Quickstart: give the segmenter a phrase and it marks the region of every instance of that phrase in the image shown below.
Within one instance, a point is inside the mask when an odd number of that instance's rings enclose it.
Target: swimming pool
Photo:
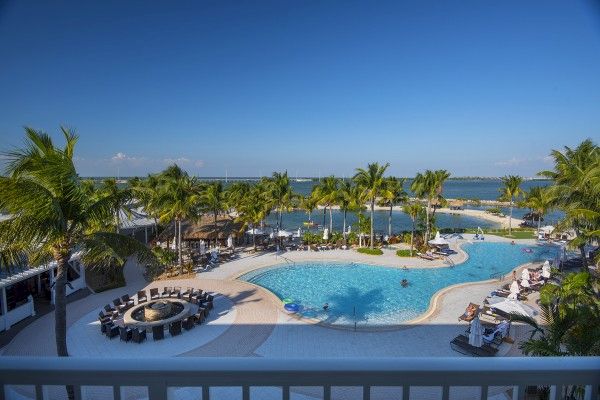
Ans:
[[[462,249],[469,254],[468,260],[451,268],[414,268],[406,269],[354,263],[307,262],[272,266],[253,271],[239,277],[239,279],[264,287],[281,299],[290,299],[301,306],[301,315],[335,325],[352,325],[356,322],[360,326],[395,325],[415,318],[426,311],[433,295],[441,289],[455,284],[486,280],[495,274],[506,274],[516,267],[527,262],[556,259],[558,247],[550,245],[536,246],[511,245],[507,243],[479,242],[462,244]],[[409,286],[404,288],[400,284],[403,278],[409,280]],[[322,307],[327,302],[330,307],[326,313]]]

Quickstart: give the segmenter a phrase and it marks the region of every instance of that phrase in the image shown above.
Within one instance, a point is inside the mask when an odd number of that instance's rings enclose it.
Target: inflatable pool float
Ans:
[[[300,307],[298,304],[294,303],[288,303],[284,305],[284,309],[287,313],[291,314],[295,313],[299,311]]]
[[[284,305],[289,303],[293,303],[293,300],[290,298],[286,298],[282,300],[282,302]]]

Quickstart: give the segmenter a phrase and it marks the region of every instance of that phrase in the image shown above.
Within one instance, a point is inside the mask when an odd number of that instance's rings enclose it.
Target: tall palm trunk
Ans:
[[[252,234],[253,242],[253,246],[255,252],[257,250],[256,243],[256,236],[254,228],[254,224],[252,224],[252,228],[253,236]]]
[[[431,200],[429,197],[427,201],[426,218],[426,225],[425,242],[427,243],[429,239],[430,231],[430,214]]]
[[[508,231],[509,236],[511,236],[512,228],[512,221],[513,205],[513,201],[511,196],[509,216],[509,233]]]
[[[57,353],[59,357],[69,357],[66,336],[66,289],[68,264],[71,255],[70,253],[55,255],[55,259],[57,263],[57,273],[54,285],[55,319],[55,337]],[[68,397],[70,400],[74,399],[74,389],[71,385],[66,387]]]
[[[280,207],[278,210],[278,215],[277,230],[279,230],[281,229],[282,215],[282,210]]]
[[[180,269],[180,273],[183,274],[182,250],[181,239],[181,220],[179,219],[176,221],[177,225],[177,238],[178,258],[178,264]]]
[[[343,234],[344,240],[346,237],[346,224],[347,210],[344,210],[343,213]]]
[[[332,214],[332,207],[330,204],[329,209],[329,230],[331,234],[333,231]]]
[[[392,233],[392,215],[393,205],[391,202],[390,205],[388,220],[388,235],[391,239]]]
[[[538,213],[538,235],[539,237],[539,233],[541,228],[541,213]]]
[[[117,210],[116,215],[116,233],[120,233],[120,219],[119,210]]]
[[[371,199],[371,209],[370,213],[371,217],[370,226],[370,248],[373,249],[374,247],[374,229],[373,225],[374,211],[375,199],[373,196]]]
[[[413,255],[414,247],[414,238],[415,226],[416,218],[414,219],[412,219],[412,223],[411,240],[411,244],[410,242],[411,247],[411,251],[410,255],[412,256]]]
[[[323,210],[323,227],[325,227],[326,223],[326,215],[327,207],[325,206]]]

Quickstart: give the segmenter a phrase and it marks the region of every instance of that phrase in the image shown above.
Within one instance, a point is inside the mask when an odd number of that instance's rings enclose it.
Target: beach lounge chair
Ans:
[[[147,295],[145,290],[143,290],[137,292],[137,298],[138,304],[142,303],[147,302]]]
[[[494,356],[499,350],[485,343],[480,347],[473,346],[468,343],[469,340],[467,336],[463,335],[459,335],[452,340],[450,344],[451,348],[456,351],[462,354],[473,356],[484,357],[490,357]]]
[[[161,297],[170,297],[171,293],[172,293],[173,289],[172,287],[164,287],[164,289],[162,293],[161,292]]]
[[[431,261],[436,259],[436,258],[430,255],[418,252],[417,255],[419,257],[426,260]]]
[[[469,304],[466,308],[464,313],[460,316],[458,317],[458,321],[464,321],[469,322],[475,318],[479,313],[480,307],[480,305],[473,303],[469,303]]]
[[[136,343],[142,343],[145,339],[146,341],[146,330],[144,329],[133,329],[132,332],[132,341]]]
[[[509,336],[511,323],[508,321],[502,321],[487,332],[483,336],[484,342],[493,345],[499,346],[502,342],[504,338]]]
[[[164,325],[157,325],[159,326],[154,326],[152,327],[153,339],[155,341],[164,339]]]
[[[160,298],[159,292],[158,288],[151,288],[150,291],[150,296],[151,300],[156,300]]]
[[[127,341],[131,340],[132,335],[132,331],[130,328],[124,327],[119,327],[119,332],[120,340],[123,341],[127,342]]]
[[[169,324],[169,332],[171,335],[172,336],[176,336],[182,333],[182,324],[180,319],[179,321],[175,321]]]

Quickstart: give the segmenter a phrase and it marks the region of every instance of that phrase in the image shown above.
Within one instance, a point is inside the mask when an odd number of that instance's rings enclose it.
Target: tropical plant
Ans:
[[[522,177],[515,175],[509,175],[502,178],[503,185],[500,189],[500,201],[509,201],[509,221],[508,234],[511,235],[512,233],[512,217],[515,200],[524,194],[523,190],[520,187],[523,181]]]
[[[117,234],[120,232],[121,219],[120,216],[122,212],[127,216],[131,214],[129,207],[127,207],[128,203],[132,200],[132,190],[128,187],[124,187],[122,188],[118,186],[116,179],[112,178],[106,178],[102,183],[98,189],[99,195],[105,197],[113,199],[112,210],[115,218],[114,223]],[[93,195],[93,191],[89,194]]]
[[[212,214],[215,225],[219,214],[227,209],[226,194],[223,189],[222,183],[218,181],[210,183],[204,187],[200,194],[199,202],[200,200],[201,209],[205,212],[209,212]]]
[[[62,357],[69,356],[66,337],[66,291],[68,263],[76,250],[79,254],[86,265],[108,265],[116,263],[122,266],[129,256],[137,254],[139,262],[153,260],[152,254],[141,243],[130,237],[111,232],[95,230],[96,227],[105,225],[113,220],[115,199],[108,193],[96,198],[88,196],[73,163],[74,153],[78,137],[73,131],[60,127],[66,143],[63,148],[57,147],[48,134],[25,127],[26,141],[24,147],[2,154],[6,161],[4,175],[0,177],[0,209],[5,210],[11,217],[0,222],[0,249],[17,249],[27,256],[29,265],[38,265],[52,260],[56,261],[55,296],[55,335],[57,355]],[[69,397],[73,399],[74,393],[72,387],[67,387]]]
[[[302,197],[301,196],[299,207],[300,205],[300,208],[306,211],[308,216],[308,221],[310,225],[312,222],[312,212],[316,209],[318,201],[318,199],[314,196],[310,194],[307,195]]]
[[[383,253],[384,252],[380,249],[376,248],[358,248],[357,251],[359,253],[371,255],[382,255]]]
[[[389,207],[388,224],[388,236],[392,237],[392,214],[394,206],[407,200],[407,194],[404,189],[405,178],[388,177],[385,181],[384,189],[380,197],[379,205]]]
[[[340,185],[338,189],[336,199],[336,203],[339,207],[343,215],[343,230],[342,230],[344,239],[346,238],[347,216],[348,211],[351,211],[356,209],[355,195],[354,188],[351,181],[345,180],[341,180]]]
[[[332,233],[333,229],[332,206],[336,204],[337,197],[338,193],[338,189],[339,181],[336,177],[332,176],[328,176],[323,179],[319,184],[314,187],[312,194],[318,201],[319,205],[324,206],[323,223],[325,227],[325,219],[326,211],[329,207],[329,231]]]
[[[582,255],[583,267],[587,269],[587,260],[585,256],[585,244],[600,237],[600,186],[600,148],[589,139],[584,141],[575,148],[565,147],[563,151],[553,150],[551,156],[554,162],[554,169],[540,172],[539,175],[553,180],[553,185],[549,188],[550,194],[554,199],[555,205],[565,212],[565,218],[559,225],[560,229],[566,230],[571,229],[575,232],[576,238],[570,244],[579,249]]]
[[[241,222],[243,231],[249,227],[253,230],[267,217],[271,209],[271,203],[267,188],[269,184],[265,181],[261,180],[260,182],[250,187],[250,189],[245,196],[236,207],[237,214],[236,221]],[[254,250],[256,251],[256,235],[253,231],[252,237]]]
[[[269,191],[278,213],[277,224],[277,230],[281,229],[282,225],[282,215],[284,211],[289,211],[291,207],[293,199],[295,197],[290,184],[287,171],[283,173],[274,172],[269,182]]]
[[[423,213],[423,208],[421,204],[417,202],[411,202],[403,206],[403,212],[409,216],[412,222],[412,226],[410,238],[411,254],[413,253],[414,249],[414,237],[416,228],[416,224],[418,217]]]
[[[551,192],[548,188],[540,187],[531,187],[531,189],[525,194],[525,198],[523,204],[534,212],[537,217],[538,229],[538,233],[541,227],[541,221],[544,215],[548,213],[553,207],[554,201]]]
[[[358,168],[353,178],[353,179],[362,192],[364,196],[370,202],[370,248],[374,248],[374,237],[373,222],[375,202],[377,198],[381,195],[385,188],[385,181],[384,174],[389,165],[389,162],[382,166],[377,163],[368,164],[367,169]]]
[[[444,181],[450,177],[450,173],[445,170],[437,170],[435,171],[427,170],[423,173],[417,173],[411,184],[411,189],[419,199],[425,199],[427,204],[426,209],[425,234],[424,239],[426,243],[430,237],[430,233],[432,229],[432,220],[435,213],[435,207],[432,214],[432,203],[435,200],[442,204],[445,200],[442,195]]]

